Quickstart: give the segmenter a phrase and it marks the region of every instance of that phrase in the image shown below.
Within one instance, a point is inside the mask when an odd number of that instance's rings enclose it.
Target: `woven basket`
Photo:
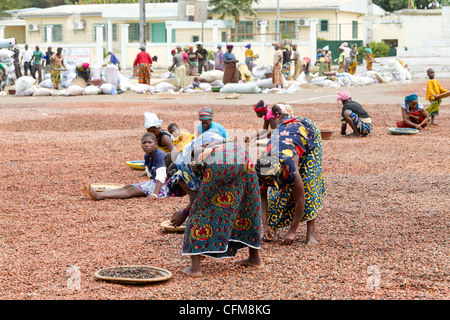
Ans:
[[[170,271],[160,268],[152,266],[138,265],[129,265],[127,266],[123,266],[113,267],[97,270],[94,275],[97,279],[102,280],[115,282],[129,284],[144,284],[169,280],[172,276],[172,273]],[[102,276],[102,272],[111,270],[116,269],[123,269],[125,268],[145,268],[162,273],[162,275],[158,277],[142,279],[134,278],[124,278],[116,277]]]
[[[181,225],[183,226],[176,227],[172,226],[170,220],[168,220],[163,222],[162,221],[161,225],[166,231],[173,232],[184,232],[185,230],[185,226]]]

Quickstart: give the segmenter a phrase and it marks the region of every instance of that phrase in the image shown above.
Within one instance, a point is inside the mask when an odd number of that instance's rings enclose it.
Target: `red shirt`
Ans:
[[[141,51],[137,56],[134,62],[134,66],[135,66],[142,63],[152,64],[152,59],[149,53],[145,51]]]

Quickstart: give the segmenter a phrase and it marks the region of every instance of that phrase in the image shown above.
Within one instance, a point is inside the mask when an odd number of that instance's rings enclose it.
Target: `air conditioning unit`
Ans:
[[[28,24],[28,31],[39,31],[39,25],[37,24]]]
[[[80,30],[85,29],[85,22],[84,20],[80,20],[78,21],[74,21],[73,24],[73,29],[76,30]]]
[[[299,18],[298,21],[298,27],[309,26],[310,24],[310,20],[306,18]]]

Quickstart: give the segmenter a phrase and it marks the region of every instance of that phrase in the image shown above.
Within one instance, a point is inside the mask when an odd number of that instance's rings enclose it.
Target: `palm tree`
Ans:
[[[235,22],[235,28],[233,29],[233,33],[236,33],[240,20],[240,17],[246,15],[256,17],[256,13],[251,6],[255,3],[259,3],[259,0],[209,0],[209,6],[214,7],[208,12],[211,14],[218,14],[220,19],[224,19],[226,17],[233,17]]]

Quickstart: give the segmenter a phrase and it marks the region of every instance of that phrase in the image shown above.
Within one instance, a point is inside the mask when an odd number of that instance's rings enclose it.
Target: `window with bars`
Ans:
[[[107,24],[94,24],[94,41],[96,41],[97,36],[96,27],[101,25],[102,27],[103,25],[103,41],[107,41],[108,37],[108,28]],[[112,27],[113,41],[117,41],[118,40],[117,25],[118,24],[112,24]]]
[[[139,23],[129,23],[129,42],[139,42],[140,40],[140,32]],[[149,23],[146,23],[145,32],[145,38],[148,42],[150,40]]]
[[[52,42],[62,42],[63,40],[63,38],[62,25],[45,25],[44,28],[44,41],[47,42],[47,29],[48,27],[52,27]]]
[[[293,39],[297,38],[296,37],[296,21],[280,21],[279,24],[280,28],[280,32],[282,36],[286,35]]]
[[[328,20],[320,20],[320,31],[323,32],[328,32],[329,30],[329,25]]]
[[[239,34],[247,34],[254,33],[254,25],[253,21],[240,21],[238,25],[237,32]],[[255,37],[252,35],[239,35],[238,38],[245,40],[251,40]]]
[[[357,39],[358,37],[358,21],[352,21],[352,37],[353,39]]]

